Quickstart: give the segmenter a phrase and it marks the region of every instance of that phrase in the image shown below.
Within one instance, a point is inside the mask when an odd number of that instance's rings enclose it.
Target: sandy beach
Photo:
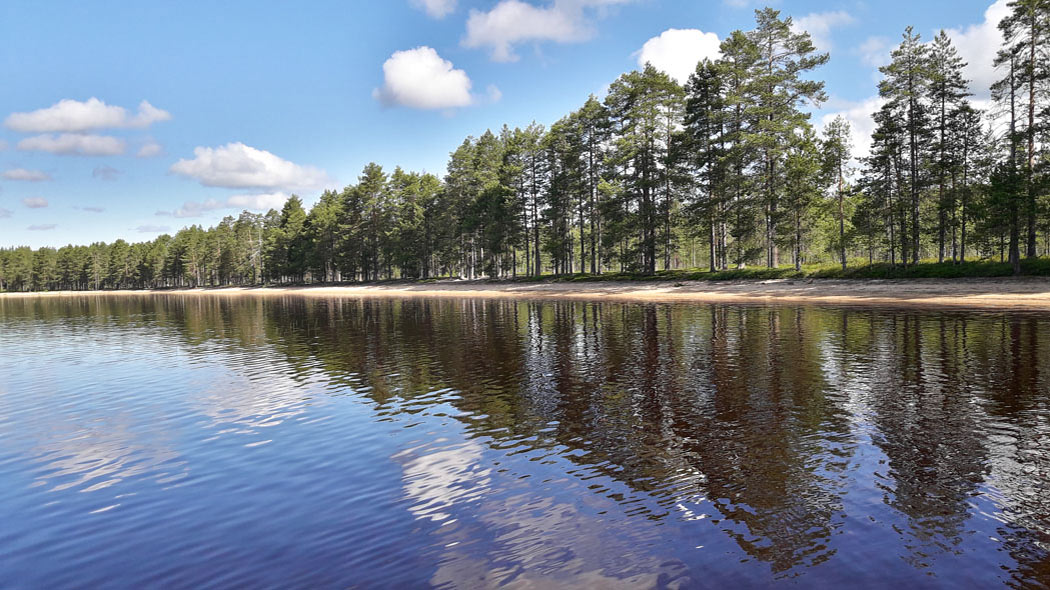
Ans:
[[[994,279],[929,279],[873,280],[789,279],[756,281],[698,281],[674,282],[660,281],[515,283],[492,281],[441,281],[425,283],[389,283],[366,285],[264,287],[250,288],[237,287],[219,288],[107,291],[61,291],[41,293],[1,293],[3,298],[94,296],[184,295],[229,297],[238,296],[277,296],[298,295],[310,297],[481,297],[659,302],[811,303],[845,305],[949,307],[1001,309],[1050,309],[1050,278],[998,278]]]

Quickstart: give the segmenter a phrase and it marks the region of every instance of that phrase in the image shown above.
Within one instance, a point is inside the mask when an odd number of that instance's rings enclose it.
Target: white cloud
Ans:
[[[209,211],[225,208],[225,204],[214,199],[210,199],[203,202],[188,201],[184,203],[183,206],[171,212],[158,212],[158,214],[170,215],[177,218],[198,217]]]
[[[1008,0],[995,0],[984,12],[983,19],[980,23],[956,29],[945,29],[960,55],[967,64],[963,75],[971,81],[969,90],[975,95],[971,100],[977,108],[990,105],[990,92],[989,87],[999,77],[993,63],[996,54],[1002,43],[1002,36],[998,29],[998,23],[1009,13]],[[853,50],[864,64],[876,69],[889,63],[891,58],[890,54],[899,42],[880,36],[874,36],[868,38]],[[877,71],[872,74],[877,82],[882,77]],[[924,37],[929,42],[937,32]]]
[[[7,180],[27,181],[32,182],[49,181],[53,178],[44,171],[24,169],[25,168],[15,168],[4,171],[0,176]]]
[[[155,157],[163,154],[164,150],[162,145],[154,141],[150,140],[141,147],[137,152],[136,157],[143,158]]]
[[[821,132],[833,120],[840,115],[849,122],[851,127],[854,158],[862,158],[870,155],[871,141],[871,136],[875,128],[875,123],[872,115],[883,106],[885,100],[877,95],[875,95],[860,101],[848,101],[830,100],[822,112],[819,127]]]
[[[136,231],[140,233],[153,233],[158,234],[170,231],[170,227],[163,225],[140,225],[135,228]]]
[[[516,61],[518,57],[512,48],[516,43],[550,41],[561,43],[578,42],[591,38],[594,34],[591,18],[593,12],[615,5],[627,3],[632,0],[555,0],[549,5],[541,7],[519,0],[502,0],[488,12],[471,9],[467,24],[467,32],[462,42],[463,46],[470,48],[488,47],[493,61]]]
[[[24,151],[42,151],[60,155],[98,156],[123,154],[125,150],[125,142],[121,139],[112,136],[90,135],[64,133],[56,135],[37,135],[20,140],[17,145],[18,149]]]
[[[976,95],[970,100],[975,108],[984,109],[991,106],[988,87],[997,79],[992,61],[1003,40],[997,27],[999,22],[1009,11],[1006,0],[997,0],[985,10],[983,22],[960,29],[950,29],[946,31],[968,65],[964,75],[972,79],[970,90]],[[821,129],[840,114],[851,124],[855,159],[870,155],[871,137],[875,124],[872,115],[882,107],[885,101],[875,95],[859,101],[841,101],[833,98],[820,112],[820,125]],[[889,62],[894,42],[882,37],[870,37],[855,49],[864,64],[876,68]]]
[[[8,148],[8,144],[6,140],[0,139],[0,151],[4,151]]]
[[[193,159],[181,159],[170,167],[171,172],[195,179],[205,186],[236,188],[282,188],[292,190],[299,189],[308,190],[323,187],[330,182],[326,173],[319,168],[299,165],[283,159],[271,153],[237,142],[214,148],[206,147],[195,147]]]
[[[92,172],[92,177],[106,181],[116,181],[123,172],[112,167],[103,165],[95,167]]]
[[[35,225],[31,225],[27,227],[28,230],[33,231],[46,231],[53,230],[57,228],[57,224],[37,224]]]
[[[438,109],[469,106],[475,102],[470,92],[472,84],[464,70],[454,69],[452,63],[440,57],[433,48],[422,46],[414,49],[396,52],[383,64],[384,82],[382,88],[373,90],[373,96],[386,105],[399,105],[420,109]]]
[[[171,116],[169,112],[156,108],[144,99],[139,105],[137,114],[131,114],[126,108],[108,104],[93,97],[84,102],[68,99],[64,99],[49,107],[29,112],[13,113],[5,119],[5,126],[17,132],[26,133],[82,132],[107,128],[144,128],[156,122],[169,120]]]
[[[891,41],[888,38],[879,36],[870,36],[853,51],[859,55],[862,62],[866,65],[876,68],[886,65],[890,62]]]
[[[291,195],[283,192],[273,192],[275,193],[233,195],[224,201],[212,199],[200,202],[196,201],[187,201],[180,207],[172,211],[159,211],[155,214],[160,216],[180,218],[199,217],[210,211],[225,209],[245,209],[257,211],[266,211],[270,209],[280,209]]]
[[[13,213],[12,211],[4,208],[0,208],[0,219],[12,217]]]
[[[646,63],[650,63],[655,67],[665,72],[683,85],[696,68],[697,63],[706,58],[713,60],[720,58],[720,41],[717,34],[694,29],[672,29],[662,32],[659,36],[649,39],[637,53],[638,64],[642,66]]]
[[[821,51],[828,51],[832,45],[830,38],[831,30],[836,27],[855,23],[856,19],[844,10],[819,13],[812,13],[799,18],[793,19],[791,28],[795,32],[808,32],[816,48]]]
[[[724,5],[734,8],[746,8],[750,6],[758,7],[765,6],[774,6],[780,4],[780,0],[723,0]]]
[[[1009,13],[1008,0],[997,0],[985,10],[984,19],[981,23],[969,26],[962,29],[947,29],[947,34],[951,37],[961,56],[968,64],[964,74],[971,80],[970,90],[979,98],[987,98],[990,94],[989,88],[998,76],[993,65],[995,55],[1001,46],[1003,39],[997,24]]]
[[[288,199],[290,195],[283,192],[274,192],[274,193],[234,195],[228,198],[226,202],[227,207],[263,211],[271,209],[280,209]]]
[[[22,203],[28,208],[35,209],[44,208],[48,207],[49,203],[46,198],[38,197],[30,197],[22,199]]]
[[[425,11],[431,18],[437,19],[441,19],[455,11],[457,4],[457,0],[411,0],[412,6]]]

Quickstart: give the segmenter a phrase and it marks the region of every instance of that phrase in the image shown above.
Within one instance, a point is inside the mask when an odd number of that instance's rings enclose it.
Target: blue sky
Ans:
[[[753,26],[753,9],[767,4],[742,0],[391,0],[383,2],[98,2],[82,3],[5,0],[0,5],[0,216],[0,245],[54,246],[118,239],[140,242],[194,223],[209,225],[242,209],[277,205],[292,192],[313,204],[323,188],[349,185],[368,161],[443,174],[447,156],[465,137],[501,127],[554,122],[646,58],[667,71],[685,72],[697,56],[710,54],[731,30]],[[949,29],[970,65],[978,105],[985,101],[998,37],[995,27],[1007,0],[838,1],[784,0],[769,3],[806,27],[833,58],[819,73],[831,99],[814,118],[816,124],[839,112],[854,123],[855,140],[862,152],[876,100],[876,71],[909,23],[928,40],[940,28]]]

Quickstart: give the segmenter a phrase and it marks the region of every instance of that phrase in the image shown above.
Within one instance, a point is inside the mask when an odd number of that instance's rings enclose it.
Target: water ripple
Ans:
[[[988,586],[1047,587],[1050,578],[1050,373],[1043,370],[1050,342],[1047,320],[1036,314],[932,312],[792,307],[621,304],[487,300],[244,298],[147,296],[0,300],[0,587],[289,587],[690,587],[779,585],[879,587],[894,583],[912,587]]]

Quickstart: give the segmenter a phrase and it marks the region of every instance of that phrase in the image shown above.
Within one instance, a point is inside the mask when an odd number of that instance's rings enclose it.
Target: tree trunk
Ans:
[[[847,269],[846,247],[844,229],[844,206],[843,183],[843,177],[842,164],[840,163],[838,169],[838,207],[840,242],[840,259],[843,272]]]
[[[1029,8],[1030,16],[1029,61],[1028,67],[1029,73],[1029,93],[1027,139],[1027,161],[1025,173],[1027,228],[1027,257],[1032,258],[1037,257],[1036,204],[1036,193],[1033,176],[1035,144],[1036,73],[1037,64],[1036,59],[1037,28],[1034,8]]]

